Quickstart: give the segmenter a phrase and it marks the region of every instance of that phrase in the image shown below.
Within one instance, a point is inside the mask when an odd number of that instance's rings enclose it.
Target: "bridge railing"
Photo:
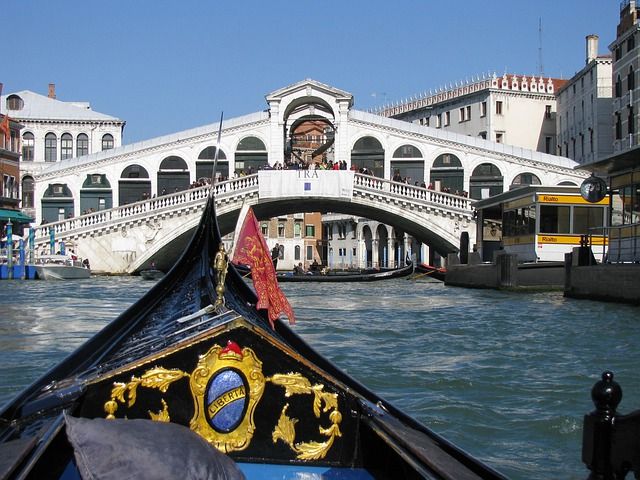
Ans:
[[[447,209],[457,209],[471,213],[472,211],[472,205],[474,201],[468,198],[453,194],[441,192],[421,187],[361,174],[354,174],[354,187],[360,187],[368,190],[384,192],[407,198],[424,201],[428,203],[444,207]]]
[[[101,211],[91,213],[72,218],[45,224],[35,227],[35,239],[37,243],[48,240],[51,227],[58,238],[72,232],[77,233],[83,230],[93,230],[121,220],[132,219],[136,217],[147,217],[151,213],[173,210],[179,206],[197,203],[209,196],[210,184],[201,187],[185,190]],[[222,199],[229,194],[257,187],[259,178],[255,175],[245,176],[218,183],[214,186],[216,199]]]

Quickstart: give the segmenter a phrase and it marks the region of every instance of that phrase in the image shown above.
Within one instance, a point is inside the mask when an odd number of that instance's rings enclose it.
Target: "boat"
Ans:
[[[91,271],[87,263],[76,257],[69,255],[54,254],[50,255],[42,255],[36,258],[35,264],[36,274],[39,279],[44,280],[58,280],[85,279],[90,277]]]
[[[219,478],[298,478],[389,479],[406,478],[505,479],[503,475],[467,453],[389,403],[339,369],[300,338],[282,319],[273,319],[269,310],[258,309],[256,292],[228,262],[216,221],[213,196],[211,192],[200,223],[180,260],[144,296],[56,366],[16,396],[0,410],[0,471],[9,479],[44,478],[204,478],[203,472],[218,469]]]
[[[441,267],[437,267],[423,263],[420,263],[416,265],[415,271],[422,276],[428,276],[435,279],[441,281],[445,281],[446,269]]]
[[[362,282],[384,280],[405,277],[411,275],[415,269],[410,261],[407,265],[396,269],[372,269],[359,271],[355,272],[351,271],[330,271],[326,272],[320,271],[309,271],[304,273],[284,272],[277,272],[277,276],[278,282]],[[251,277],[250,269],[244,265],[235,265],[235,267],[243,277],[247,278]]]
[[[140,270],[140,276],[145,280],[158,280],[163,277],[164,277],[165,273],[162,271],[158,269],[151,268],[151,269]]]

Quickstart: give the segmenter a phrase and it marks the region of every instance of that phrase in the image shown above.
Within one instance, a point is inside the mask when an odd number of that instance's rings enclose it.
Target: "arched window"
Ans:
[[[112,149],[114,148],[114,137],[110,134],[104,134],[102,138],[102,151]]]
[[[30,176],[25,176],[22,181],[22,208],[34,208],[34,179]]]
[[[422,184],[424,180],[424,160],[422,154],[418,148],[412,145],[403,145],[395,150],[391,163],[391,179],[398,181],[398,176],[402,180],[406,180],[412,184],[418,181],[418,185]]]
[[[76,143],[76,157],[84,156],[89,154],[89,146],[88,135],[82,133],[77,136]]]
[[[429,187],[437,190],[452,193],[456,192],[461,193],[464,191],[464,170],[461,161],[456,155],[449,153],[445,153],[436,157],[430,172],[430,180]]]
[[[29,132],[25,132],[22,137],[22,156],[21,161],[34,161],[34,148],[35,142],[33,133]]]
[[[627,88],[629,92],[635,88],[635,75],[634,71],[633,66],[629,66],[629,71],[627,77]]]
[[[268,156],[266,147],[263,141],[256,137],[250,136],[242,139],[237,146],[235,157],[235,172],[247,174],[254,173],[268,163]]]
[[[477,200],[487,198],[503,192],[503,177],[498,167],[490,163],[483,163],[475,168],[472,173],[470,180],[470,197]]]
[[[157,188],[159,192],[173,193],[189,188],[189,173],[187,164],[185,160],[178,156],[168,156],[162,160],[157,176]]]
[[[615,86],[615,95],[618,99],[619,98],[622,96],[622,83],[620,75],[618,75],[616,79]]]
[[[351,165],[359,171],[366,169],[367,173],[380,177],[384,177],[384,150],[381,143],[375,138],[370,136],[360,138],[356,141],[351,152]]]
[[[540,179],[533,173],[526,172],[518,175],[513,179],[512,185],[526,186],[527,185],[540,185],[541,183]]]
[[[210,146],[203,149],[200,153],[196,162],[196,179],[211,179],[213,175],[213,169],[215,161],[216,147],[214,146]],[[217,176],[223,179],[228,178],[229,172],[228,160],[224,151],[221,148],[218,152]]]
[[[73,157],[73,139],[70,133],[64,133],[61,137],[61,161]]]
[[[294,248],[294,260],[296,260],[297,261],[301,259],[301,247],[298,245],[297,244]]]
[[[22,98],[17,95],[13,94],[9,95],[6,99],[6,106],[7,110],[20,110],[23,108],[24,104]]]
[[[147,170],[142,166],[134,164],[126,167],[122,172],[119,182],[119,205],[123,205],[147,199],[151,196],[151,183]]]
[[[46,134],[45,139],[45,162],[55,162],[57,159],[57,138],[55,134],[50,132]]]

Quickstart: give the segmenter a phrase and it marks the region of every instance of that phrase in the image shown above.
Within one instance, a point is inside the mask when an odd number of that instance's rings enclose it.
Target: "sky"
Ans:
[[[111,0],[106,2],[79,0],[0,0],[4,51],[0,75],[4,94],[26,90],[46,95],[49,83],[55,83],[58,100],[89,102],[94,110],[126,121],[123,143],[131,143],[218,122],[222,111],[227,119],[267,109],[265,95],[308,77],[354,94],[354,108],[366,110],[485,74],[535,74],[568,79],[585,66],[585,36],[599,34],[599,53],[606,54],[614,38],[620,9],[618,0],[457,1],[451,0],[349,0],[301,1]]]

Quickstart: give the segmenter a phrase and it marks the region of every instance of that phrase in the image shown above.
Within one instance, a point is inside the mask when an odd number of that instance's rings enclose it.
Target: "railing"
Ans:
[[[593,244],[592,238],[603,233],[607,240],[601,247],[604,260],[607,263],[636,263],[640,262],[640,223],[617,226],[601,227],[590,229],[590,236],[589,245],[593,250],[598,247]]]
[[[456,209],[471,214],[473,201],[469,198],[420,187],[361,174],[355,174],[354,179],[354,187],[360,187],[366,190],[372,191],[387,192],[402,197],[422,201],[443,207],[447,209]]]
[[[73,233],[78,234],[84,231],[99,229],[124,221],[131,221],[175,210],[179,208],[201,203],[208,197],[211,185],[200,187],[152,198],[106,210],[91,213],[72,218],[45,224],[35,227],[35,238],[37,244],[48,241],[51,228],[58,238]],[[359,189],[366,192],[381,192],[416,202],[425,203],[440,207],[446,210],[453,210],[471,215],[473,200],[466,197],[441,192],[366,175],[355,173],[354,178],[354,190]],[[214,194],[217,201],[225,201],[234,194],[258,189],[258,173],[237,178],[214,184]]]
[[[180,206],[185,206],[200,202],[208,197],[211,186],[206,185],[201,187],[190,189],[121,206],[72,218],[37,226],[35,234],[36,242],[41,242],[49,238],[49,232],[52,227],[56,235],[84,230],[100,228],[121,220],[131,220],[137,217],[146,217],[153,213],[160,213],[164,211],[171,211]],[[259,177],[255,174],[217,183],[214,188],[215,199],[222,199],[229,194],[257,187]]]

